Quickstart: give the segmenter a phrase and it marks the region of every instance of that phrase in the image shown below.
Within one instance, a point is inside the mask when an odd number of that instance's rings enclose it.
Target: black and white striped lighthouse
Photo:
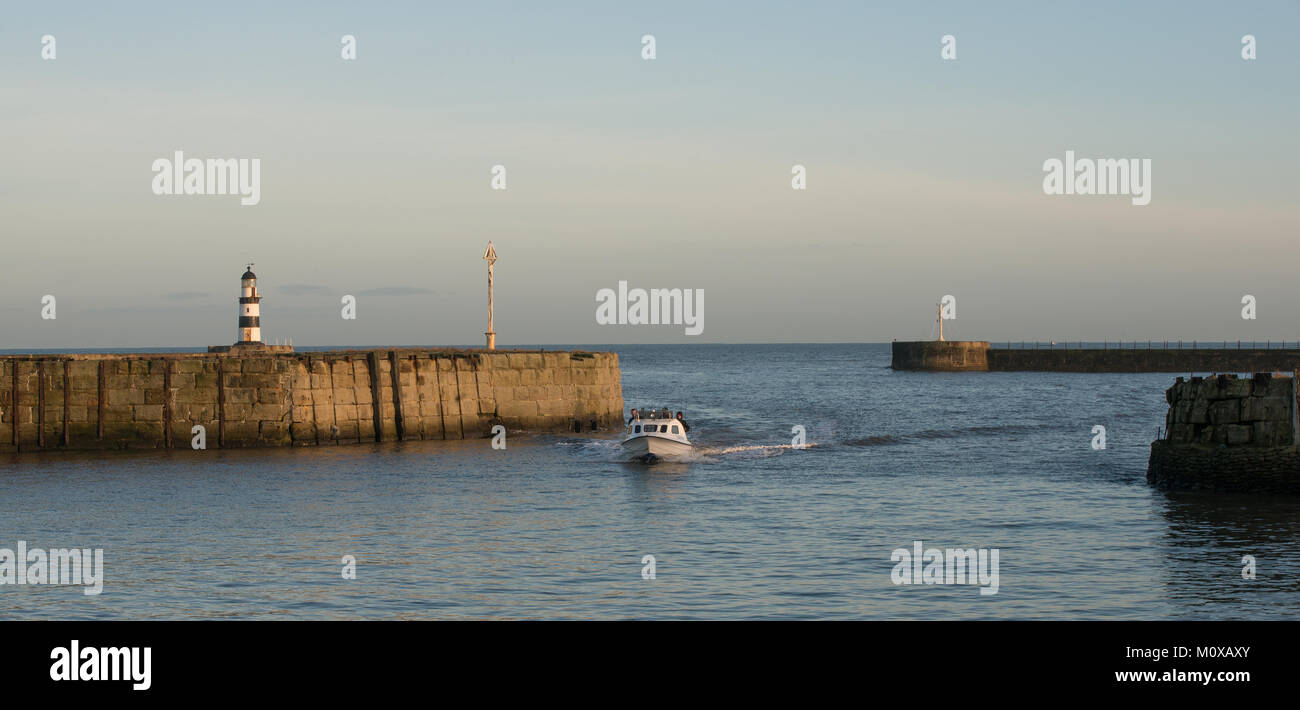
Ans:
[[[257,289],[256,276],[251,270],[253,264],[249,263],[246,271],[241,278],[241,295],[239,299],[239,335],[236,345],[262,345],[260,323],[260,304],[261,296]]]

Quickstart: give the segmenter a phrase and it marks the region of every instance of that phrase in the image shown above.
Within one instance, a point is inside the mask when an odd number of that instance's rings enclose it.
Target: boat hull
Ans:
[[[632,459],[645,461],[668,460],[686,457],[694,450],[690,444],[667,438],[652,436],[639,436],[625,440],[622,444],[624,450]]]

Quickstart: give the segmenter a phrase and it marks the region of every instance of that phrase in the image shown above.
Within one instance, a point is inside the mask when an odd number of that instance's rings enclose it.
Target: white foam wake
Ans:
[[[745,452],[766,452],[775,453],[786,450],[796,450],[810,448],[817,446],[816,442],[802,445],[785,444],[781,445],[745,445],[722,448],[706,448],[700,449],[700,452],[707,455],[722,455]]]

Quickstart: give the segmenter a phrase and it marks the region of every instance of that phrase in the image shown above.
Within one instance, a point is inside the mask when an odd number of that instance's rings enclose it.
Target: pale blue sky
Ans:
[[[697,3],[490,3],[230,3],[197,7],[160,3],[55,3],[6,8],[0,23],[0,216],[5,276],[0,282],[0,348],[198,346],[234,340],[238,277],[249,258],[262,280],[264,334],[305,344],[479,344],[486,321],[484,245],[496,244],[498,343],[877,341],[926,337],[935,303],[945,293],[958,297],[957,335],[985,339],[1300,339],[1295,270],[1300,3]],[[1041,192],[1042,162],[1070,150],[1082,156],[1153,159],[1153,202],[1136,208],[1124,197],[1048,197]],[[189,157],[260,157],[262,204],[243,208],[235,197],[155,197],[150,164],[180,149]],[[595,293],[621,280],[641,288],[704,288],[705,333],[689,339],[680,327],[597,326]],[[1242,321],[1239,300],[1248,292],[1259,300],[1259,320]],[[808,191],[790,190],[790,166],[808,166]],[[358,37],[358,61],[338,57],[343,34]],[[343,294],[358,296],[358,320],[338,317]],[[40,298],[58,297],[58,320],[40,320]],[[957,61],[938,57],[943,34],[957,36]],[[1240,37],[1257,36],[1258,60],[1240,59]],[[488,189],[494,164],[508,169],[508,190]],[[657,60],[641,60],[641,35],[657,36]],[[58,59],[40,59],[40,36],[56,36]]]

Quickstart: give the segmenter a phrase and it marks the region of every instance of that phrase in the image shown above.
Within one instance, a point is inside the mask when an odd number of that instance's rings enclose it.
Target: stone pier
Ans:
[[[55,354],[0,356],[0,451],[71,449],[190,448],[196,427],[202,427],[208,448],[321,445],[418,439],[459,439],[487,436],[497,423],[511,431],[566,432],[616,428],[622,425],[623,405],[618,355],[610,352],[486,351],[423,348],[289,353]]]

